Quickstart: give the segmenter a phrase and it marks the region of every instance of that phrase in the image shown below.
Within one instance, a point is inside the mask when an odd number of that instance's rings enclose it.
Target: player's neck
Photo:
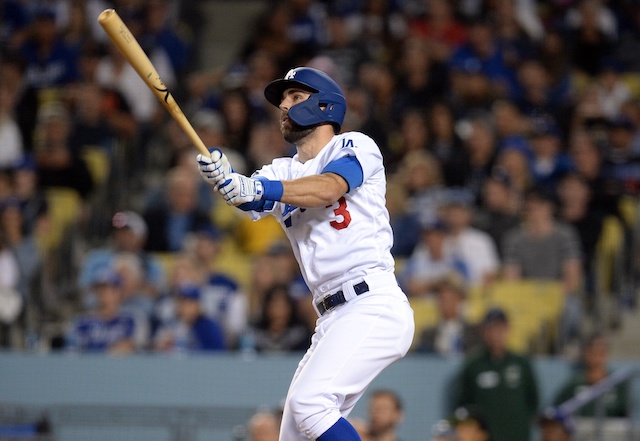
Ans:
[[[298,156],[298,160],[303,163],[316,157],[323,148],[330,142],[334,135],[333,128],[329,125],[325,125],[317,127],[317,128],[307,136],[299,141],[296,145]]]

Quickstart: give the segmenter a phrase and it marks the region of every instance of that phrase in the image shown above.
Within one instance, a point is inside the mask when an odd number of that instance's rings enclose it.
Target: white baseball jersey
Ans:
[[[360,164],[363,172],[363,182],[358,188],[352,189],[332,205],[322,208],[298,208],[277,201],[270,212],[248,212],[254,221],[270,214],[274,215],[282,226],[291,243],[293,251],[300,265],[303,277],[314,295],[314,301],[340,287],[343,282],[360,278],[373,273],[394,271],[394,261],[390,252],[393,238],[385,203],[386,179],[380,150],[372,139],[360,132],[348,132],[334,136],[316,157],[304,163],[300,162],[297,154],[291,158],[278,158],[253,174],[274,180],[291,180],[320,173],[330,162],[346,156],[355,156]]]

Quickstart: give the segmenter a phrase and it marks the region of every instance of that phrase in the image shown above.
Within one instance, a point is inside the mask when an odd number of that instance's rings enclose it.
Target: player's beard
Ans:
[[[301,126],[295,123],[290,119],[289,119],[281,123],[281,130],[284,140],[292,144],[296,144],[300,141],[308,136],[314,131],[316,126]]]

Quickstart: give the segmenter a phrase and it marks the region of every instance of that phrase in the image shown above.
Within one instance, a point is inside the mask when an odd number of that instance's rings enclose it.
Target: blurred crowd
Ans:
[[[302,350],[307,346],[315,321],[309,293],[279,226],[267,220],[253,223],[225,205],[197,175],[194,147],[106,36],[95,19],[106,7],[116,8],[207,146],[220,146],[237,170],[248,174],[274,158],[294,153],[279,133],[276,110],[263,97],[264,86],[294,66],[309,65],[325,71],[339,82],[349,102],[343,131],[359,130],[374,138],[383,152],[388,178],[388,202],[400,283],[411,298],[432,298],[438,305],[438,325],[419,331],[415,350],[443,354],[468,351],[479,336],[461,314],[467,287],[488,287],[497,281],[552,280],[561,284],[565,296],[553,353],[583,344],[585,320],[597,314],[594,266],[607,222],[614,220],[621,230],[624,258],[619,269],[630,283],[614,287],[616,308],[635,308],[638,268],[636,216],[640,176],[640,8],[633,0],[457,0],[286,0],[257,2],[265,7],[249,29],[238,29],[239,48],[226,66],[213,68],[200,57],[216,41],[204,41],[206,1],[154,0],[6,0],[2,3],[0,74],[0,344],[5,347],[127,352],[224,351],[277,352]]]

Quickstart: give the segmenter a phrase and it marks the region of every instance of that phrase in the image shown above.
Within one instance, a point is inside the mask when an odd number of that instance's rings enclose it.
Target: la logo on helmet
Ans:
[[[295,69],[292,69],[288,71],[284,78],[286,80],[290,80],[294,78],[296,74],[296,73]]]

